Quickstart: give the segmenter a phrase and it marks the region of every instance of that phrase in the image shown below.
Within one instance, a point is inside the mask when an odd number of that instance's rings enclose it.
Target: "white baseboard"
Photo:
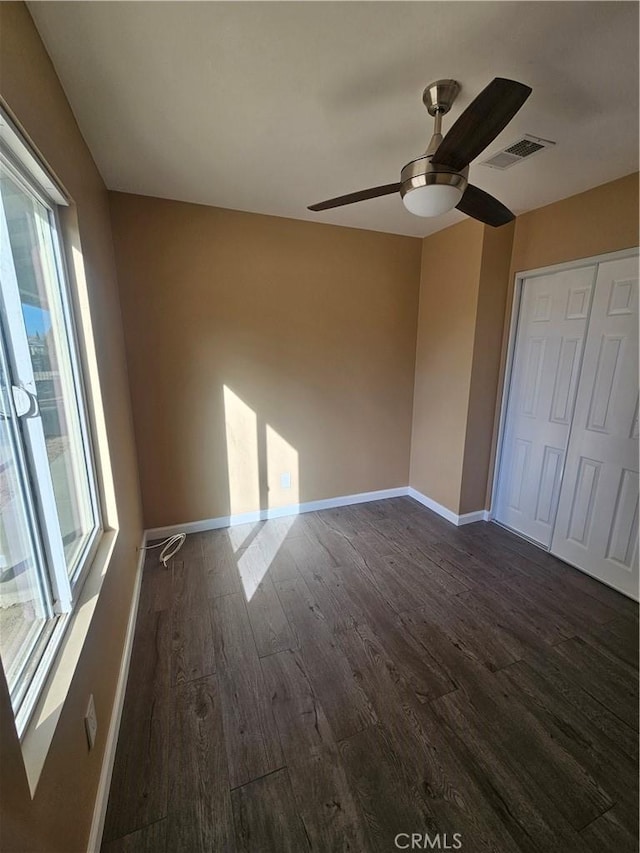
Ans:
[[[410,493],[407,487],[389,489],[355,494],[291,505],[270,509],[208,519],[154,528],[146,530],[146,540],[150,541],[183,532],[188,534],[223,528],[275,518],[293,516],[314,511],[397,497],[406,496]]]
[[[481,510],[459,515],[458,518],[457,525],[460,526],[480,521],[490,521],[490,512],[487,510]]]
[[[428,508],[456,526],[461,526],[479,521],[488,521],[490,517],[489,511],[485,510],[481,510],[459,515],[455,513],[443,505],[421,493],[409,486],[407,490],[407,495]]]
[[[249,523],[253,523],[274,518],[294,516],[304,513],[403,496],[408,496],[422,504],[456,526],[460,526],[482,520],[487,521],[491,518],[488,510],[482,510],[459,515],[409,486],[348,495],[257,511],[153,528],[146,530],[146,542],[184,532],[188,534],[229,527]]]
[[[143,535],[136,572],[133,592],[123,651],[104,754],[88,845],[88,853],[99,853],[101,844],[105,818],[121,720],[138,609],[143,568],[146,551],[142,550],[147,537]]]

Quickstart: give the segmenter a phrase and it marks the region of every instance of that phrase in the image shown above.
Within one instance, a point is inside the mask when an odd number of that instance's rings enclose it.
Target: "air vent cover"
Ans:
[[[487,160],[481,161],[482,165],[486,165],[493,168],[504,170],[550,146],[554,146],[555,142],[536,137],[526,134],[515,142],[488,158]]]

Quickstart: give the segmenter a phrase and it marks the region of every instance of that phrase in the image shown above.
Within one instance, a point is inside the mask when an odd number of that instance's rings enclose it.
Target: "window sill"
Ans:
[[[35,794],[36,788],[61,715],[62,711],[91,623],[117,538],[118,532],[114,529],[105,531],[101,538],[94,558],[85,580],[77,603],[68,620],[55,660],[50,669],[37,704],[22,738],[22,754],[32,799]]]

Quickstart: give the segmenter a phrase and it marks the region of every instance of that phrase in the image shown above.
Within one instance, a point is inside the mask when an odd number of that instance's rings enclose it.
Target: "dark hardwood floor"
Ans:
[[[413,832],[422,834],[424,849],[460,849],[465,853],[609,853],[637,852],[638,754],[638,609],[636,604],[494,524],[478,523],[457,529],[408,498],[399,498],[189,536],[168,570],[157,563],[157,550],[147,554],[130,671],[103,838],[104,853],[152,853],[397,851]]]

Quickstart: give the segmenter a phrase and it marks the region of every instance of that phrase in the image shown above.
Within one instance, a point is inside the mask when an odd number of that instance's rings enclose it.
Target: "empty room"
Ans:
[[[421,850],[472,853],[638,853],[638,572],[639,4],[635,2],[243,2],[56,2],[0,2],[0,852],[5,853],[387,853]]]

